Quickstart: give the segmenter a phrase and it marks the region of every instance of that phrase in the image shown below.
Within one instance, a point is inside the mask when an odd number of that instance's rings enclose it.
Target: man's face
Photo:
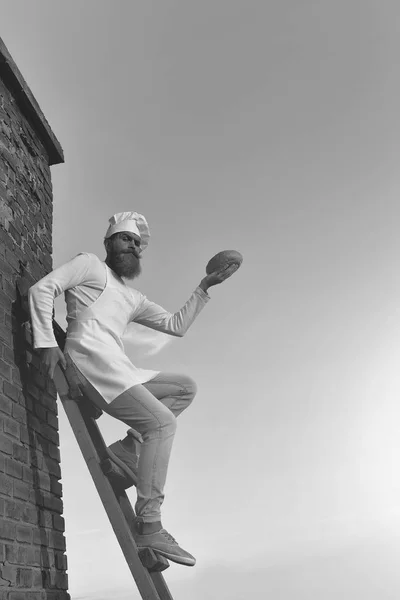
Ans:
[[[106,248],[107,250],[107,262],[117,275],[129,279],[133,279],[141,274],[140,256],[141,252],[140,245],[140,238],[136,234],[129,232],[121,232],[113,235],[107,242]]]

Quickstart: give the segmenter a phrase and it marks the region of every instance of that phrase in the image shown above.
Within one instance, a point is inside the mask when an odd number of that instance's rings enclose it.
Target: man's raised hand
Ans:
[[[228,278],[238,269],[239,265],[235,263],[227,265],[220,269],[209,274],[205,277],[202,280],[199,287],[206,292],[209,287],[219,284],[226,280]]]
[[[56,347],[45,348],[41,349],[41,355],[42,367],[46,375],[53,379],[56,366],[60,362],[61,366],[66,370],[67,365],[65,357],[63,353],[57,345]]]

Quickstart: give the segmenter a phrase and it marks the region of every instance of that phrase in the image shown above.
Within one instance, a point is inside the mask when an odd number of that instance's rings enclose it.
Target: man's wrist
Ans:
[[[198,287],[208,295],[207,292],[207,290],[210,288],[204,280],[202,280],[199,285]]]

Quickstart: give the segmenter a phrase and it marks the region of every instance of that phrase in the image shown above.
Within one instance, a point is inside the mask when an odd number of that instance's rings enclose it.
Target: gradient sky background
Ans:
[[[54,188],[54,266],[84,250],[103,256],[102,239],[111,213],[133,209],[147,215],[153,238],[143,260],[144,273],[136,284],[147,296],[173,311],[179,308],[202,277],[207,260],[220,249],[235,248],[244,254],[244,265],[230,280],[210,291],[212,299],[184,339],[175,341],[141,365],[192,374],[200,389],[191,410],[181,416],[169,474],[163,518],[165,526],[199,561],[194,570],[174,565],[165,573],[175,600],[247,600],[253,597],[275,600],[398,600],[400,593],[399,553],[400,549],[400,238],[400,119],[400,10],[398,1],[374,0],[145,0],[119,1],[0,0],[0,33],[64,148],[66,163],[52,168]],[[61,445],[70,589],[73,600],[125,600],[139,597],[66,420],[60,410]],[[104,415],[99,423],[109,443],[124,433],[124,426]],[[62,321],[62,302],[56,304]]]

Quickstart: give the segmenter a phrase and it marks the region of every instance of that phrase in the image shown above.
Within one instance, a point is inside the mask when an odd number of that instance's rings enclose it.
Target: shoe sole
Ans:
[[[193,563],[193,560],[172,554],[167,551],[159,549],[159,548],[151,546],[138,546],[138,550],[141,550],[147,548],[152,550],[156,553],[176,563],[181,564],[185,566],[194,566],[196,562],[195,558]]]
[[[125,474],[129,476],[135,483],[136,486],[137,478],[137,474],[132,471],[127,465],[124,461],[123,461],[112,451],[107,447],[106,450],[108,457],[123,470]]]

